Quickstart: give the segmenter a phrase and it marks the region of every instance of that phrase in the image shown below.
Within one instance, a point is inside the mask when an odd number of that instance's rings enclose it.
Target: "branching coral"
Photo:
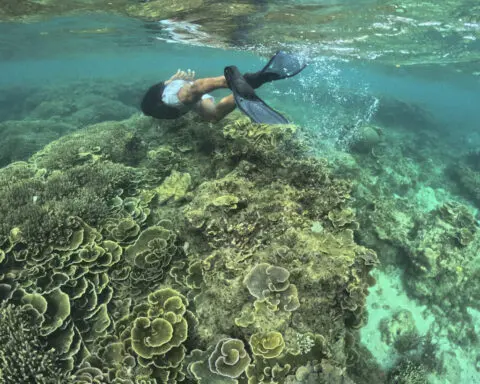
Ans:
[[[28,164],[24,165],[26,175],[24,179],[15,178],[7,184],[3,184],[11,178],[8,171],[0,172],[1,185],[0,190],[0,213],[3,217],[1,230],[4,237],[13,227],[20,227],[27,243],[48,243],[56,240],[55,234],[69,216],[78,216],[83,218],[91,224],[97,224],[106,218],[111,211],[110,202],[119,188],[127,188],[134,176],[132,171],[123,166],[110,163],[83,165],[72,168],[63,172],[54,172],[48,177]],[[18,207],[14,212],[10,207]]]
[[[69,382],[68,373],[62,369],[62,365],[60,361],[59,356],[54,350],[46,346],[38,328],[37,323],[39,316],[33,307],[28,305],[20,306],[8,305],[0,308],[0,382],[7,384],[30,383],[52,384],[59,382]]]

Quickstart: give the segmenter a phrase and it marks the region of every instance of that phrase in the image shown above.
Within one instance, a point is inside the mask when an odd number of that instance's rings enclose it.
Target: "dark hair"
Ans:
[[[155,115],[158,114],[158,108],[162,102],[162,95],[165,88],[164,82],[161,82],[152,86],[151,86],[144,96],[141,105],[141,109],[144,114],[148,116],[159,117]]]
[[[189,109],[182,110],[167,105],[163,103],[162,98],[163,93],[165,88],[165,83],[161,82],[150,87],[143,98],[141,105],[141,110],[145,115],[154,117],[160,119],[174,119],[178,118],[186,113]]]

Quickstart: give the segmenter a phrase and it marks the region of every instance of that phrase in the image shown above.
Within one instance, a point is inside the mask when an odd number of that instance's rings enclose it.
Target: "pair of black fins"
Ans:
[[[261,98],[256,95],[254,89],[259,87],[264,83],[287,78],[294,76],[301,72],[307,65],[295,56],[286,53],[282,51],[278,51],[261,71],[254,73],[241,74],[236,66],[229,66],[225,67],[224,72],[228,85],[234,96],[237,107],[254,122],[268,124],[289,124],[289,121],[282,115],[267,105]]]

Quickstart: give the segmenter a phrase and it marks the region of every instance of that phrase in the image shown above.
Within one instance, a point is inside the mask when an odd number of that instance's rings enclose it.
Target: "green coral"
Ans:
[[[117,242],[124,243],[128,242],[137,237],[140,231],[140,227],[138,223],[131,217],[130,217],[120,219],[110,220],[104,225],[104,229],[107,233],[109,237],[113,240]]]
[[[285,268],[273,266],[266,263],[260,263],[251,269],[251,271],[245,276],[244,283],[251,294],[260,300],[266,300],[271,304],[277,306],[286,311],[294,311],[300,306],[296,287],[288,281],[290,273]]]
[[[57,242],[36,250],[25,247],[24,239],[18,230],[18,235],[10,236],[11,247],[7,248],[8,262],[6,267],[14,271],[20,268],[18,272],[11,273],[22,288],[14,288],[8,296],[11,301],[20,305],[33,306],[42,320],[38,322],[40,328],[40,333],[47,338],[48,343],[55,348],[69,366],[81,362],[97,338],[105,334],[112,323],[106,307],[112,297],[112,289],[109,285],[108,272],[113,265],[119,262],[122,250],[118,244],[108,240],[102,241],[99,233],[77,218],[70,218],[68,231],[63,232],[63,236],[59,236]]]
[[[214,384],[237,384],[243,382],[242,378],[245,370],[251,361],[249,356],[242,341],[237,339],[229,338],[225,338],[218,341],[214,347],[210,346],[207,351],[203,351],[196,349],[191,352],[185,361],[187,369],[187,376],[199,383]]]
[[[232,338],[220,340],[217,344],[215,348],[208,360],[210,370],[215,373],[232,378],[236,378],[241,375],[249,364],[251,360],[242,341],[237,339],[230,339]]]
[[[168,176],[177,167],[184,164],[184,160],[182,159],[181,154],[176,151],[173,147],[169,146],[160,146],[156,148],[151,150],[147,154],[146,167],[150,170],[152,174],[158,178],[163,178]]]
[[[261,263],[252,268],[245,278],[244,283],[247,287],[250,293],[258,299],[262,300],[265,299],[270,292],[281,292],[288,288],[289,284],[288,280],[290,273],[285,268],[273,266],[266,263]]]
[[[328,213],[328,217],[332,224],[335,228],[339,228],[352,226],[352,229],[358,229],[359,225],[355,220],[355,211],[349,208],[344,209],[337,209],[333,210]]]
[[[86,357],[80,368],[76,370],[74,375],[76,382],[85,383],[110,382],[119,382],[127,384],[132,384],[135,382],[136,366],[135,358],[126,351],[123,343],[121,343],[117,337],[113,335],[109,335],[99,339],[98,346],[95,352]]]
[[[151,210],[149,207],[149,203],[153,195],[151,196],[143,196],[144,198],[132,196],[127,197],[120,202],[116,199],[118,204],[122,207],[123,213],[126,217],[134,220],[139,226],[144,225],[150,214]]]
[[[177,201],[184,197],[190,187],[191,183],[191,176],[187,173],[181,173],[174,170],[171,175],[167,177],[161,185],[155,189],[159,203],[165,203],[168,199],[173,199],[173,201]]]
[[[292,370],[292,365],[284,360],[279,362],[277,359],[270,359],[256,358],[253,364],[249,365],[247,368],[246,373],[248,380],[248,384],[278,383],[283,383],[287,377],[287,376]]]
[[[131,333],[132,343],[132,347],[136,354],[144,359],[149,359],[156,355],[162,355],[169,351],[174,347],[180,346],[187,338],[187,322],[183,316],[186,310],[186,299],[172,289],[164,289],[149,294],[148,301],[150,307],[147,312],[146,317],[137,317],[134,322]]]
[[[141,232],[134,244],[125,248],[125,260],[129,264],[131,269],[130,276],[130,283],[133,290],[131,295],[135,296],[141,293],[145,288],[152,288],[162,280],[172,259],[178,252],[176,244],[176,236],[174,232],[162,226],[152,226]]]
[[[120,334],[120,338],[126,347],[136,358],[138,363],[148,375],[161,379],[168,379],[173,380],[177,378],[180,372],[185,353],[185,347],[183,343],[187,340],[189,323],[194,324],[194,315],[186,309],[188,302],[186,298],[178,292],[169,288],[164,288],[148,294],[147,302],[137,305],[131,314],[117,322],[116,326]]]
[[[266,333],[259,333],[253,334],[250,340],[250,344],[254,355],[260,356],[266,359],[269,359],[277,357],[282,353],[285,347],[285,343],[282,334],[278,332],[271,331]]]
[[[18,306],[7,305],[0,308],[0,361],[0,381],[5,384],[34,383],[50,384],[69,381],[69,373],[63,369],[58,353],[45,347],[43,338],[40,334],[37,322],[39,317],[33,306],[28,305]]]

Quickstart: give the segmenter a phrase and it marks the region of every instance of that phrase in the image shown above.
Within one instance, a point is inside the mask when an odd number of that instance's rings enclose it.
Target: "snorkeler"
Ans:
[[[306,66],[295,56],[279,51],[274,55],[263,69],[254,73],[241,74],[236,66],[229,66],[225,67],[223,76],[194,80],[195,72],[190,70],[186,71],[179,70],[168,80],[156,84],[149,88],[142,100],[141,107],[144,114],[160,119],[175,119],[192,110],[199,114],[206,121],[219,121],[231,112],[238,106],[241,111],[257,123],[278,124],[287,124],[288,120],[270,107],[261,99],[257,96],[254,90],[265,83],[294,76],[303,70]],[[232,94],[223,98],[216,104],[213,97],[208,93],[221,88],[228,88],[232,89]]]

